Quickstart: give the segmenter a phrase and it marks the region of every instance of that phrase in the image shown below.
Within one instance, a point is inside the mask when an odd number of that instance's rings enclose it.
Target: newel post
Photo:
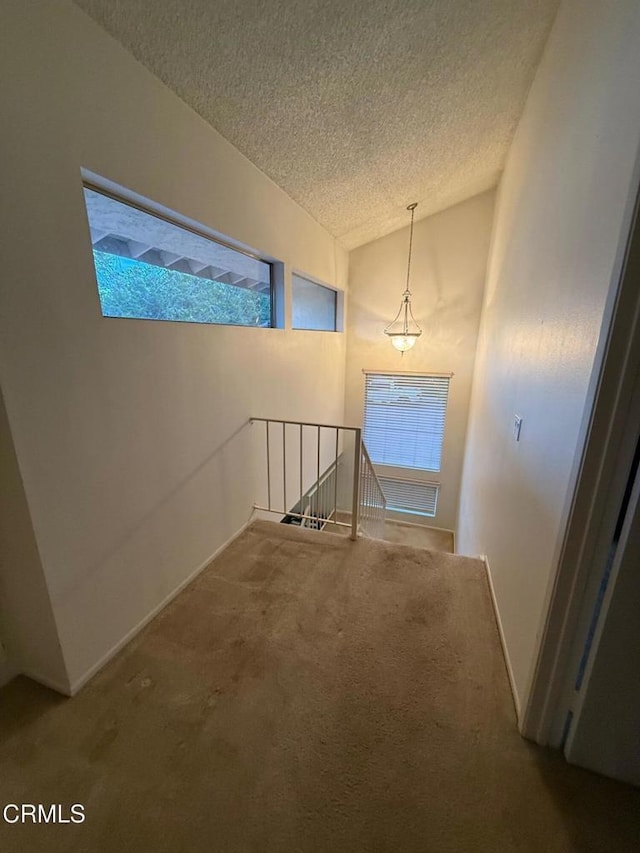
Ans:
[[[360,497],[359,493],[360,485],[360,475],[361,457],[362,451],[361,446],[362,444],[361,429],[357,428],[354,432],[355,443],[354,452],[353,485],[352,516],[351,533],[351,540],[356,540],[358,535],[359,517],[359,509]]]

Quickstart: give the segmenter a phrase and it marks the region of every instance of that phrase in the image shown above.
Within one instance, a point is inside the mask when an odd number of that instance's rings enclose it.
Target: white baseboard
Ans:
[[[244,532],[251,522],[250,518],[242,527],[220,546],[195,569],[136,625],[120,640],[80,677],[73,682],[70,689],[65,691],[52,684],[47,684],[65,695],[73,696],[103,667],[120,651],[161,611],[185,588],[224,550],[238,537]],[[25,673],[36,680],[45,684],[46,682],[31,674]]]
[[[482,555],[480,558],[484,563],[495,617],[501,644],[504,659],[507,672],[518,725],[519,728],[521,724],[521,708],[512,667],[507,646],[497,601],[488,559],[486,555]]]

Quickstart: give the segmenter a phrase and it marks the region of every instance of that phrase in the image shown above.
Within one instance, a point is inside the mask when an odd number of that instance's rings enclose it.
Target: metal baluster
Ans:
[[[268,506],[269,510],[271,510],[271,498],[270,475],[270,453],[269,430],[269,419],[266,422],[266,432],[267,466],[267,474]]]
[[[361,465],[359,481],[359,526],[366,531],[366,467],[364,457],[362,453],[360,453],[360,463]]]
[[[378,520],[378,516],[379,498],[377,494],[377,490],[374,490],[375,497],[374,514],[374,522],[378,538],[380,538],[379,533]]]
[[[365,511],[367,518],[367,525],[369,526],[371,522],[371,506],[370,502],[371,492],[371,479],[369,469],[367,465],[366,469],[366,483],[365,500],[366,502]]]
[[[300,494],[299,505],[300,513],[304,514],[305,509],[303,505],[303,427],[300,423],[299,430],[299,440],[300,444],[299,453],[299,476]]]
[[[335,451],[334,478],[334,523],[337,522],[337,506],[338,484],[338,460],[339,438],[339,428],[336,428]]]
[[[320,471],[320,446],[321,428],[322,427],[318,426],[317,431],[317,476],[316,480],[315,501],[315,515],[319,520],[319,497],[320,485],[319,481]]]
[[[370,479],[368,467],[365,463],[364,467],[365,475],[365,485],[363,503],[364,503],[363,512],[366,522],[366,529],[369,530],[370,520]]]
[[[283,501],[284,509],[283,511],[286,516],[288,510],[287,506],[286,493],[286,425],[283,420],[282,427],[283,453]]]
[[[369,470],[369,466],[367,466],[367,488],[366,497],[367,505],[366,509],[367,517],[367,524],[370,525],[371,523],[371,474]]]

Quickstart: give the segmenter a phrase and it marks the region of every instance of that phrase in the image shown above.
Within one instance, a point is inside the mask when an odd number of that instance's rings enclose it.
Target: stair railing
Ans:
[[[250,423],[264,423],[264,441],[266,469],[265,492],[266,501],[254,503],[254,509],[294,519],[307,526],[320,527],[326,522],[350,529],[351,538],[356,539],[359,531],[369,536],[382,536],[386,504],[381,487],[362,439],[361,428],[338,425],[254,417]]]
[[[362,440],[361,445],[361,455],[359,501],[359,524],[364,534],[368,537],[382,539],[384,538],[386,514],[386,500],[379,480],[377,476],[365,445]]]

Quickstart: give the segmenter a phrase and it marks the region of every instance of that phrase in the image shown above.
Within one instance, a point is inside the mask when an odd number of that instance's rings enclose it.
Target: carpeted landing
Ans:
[[[483,568],[478,561],[408,547],[299,530],[261,521],[250,527],[76,697],[68,701],[22,678],[0,691],[0,803],[83,803],[87,820],[81,825],[12,826],[0,821],[0,848],[3,852],[122,851],[181,853],[397,851],[446,852],[637,851],[640,847],[640,792],[567,766],[559,757],[526,744],[518,734]]]

